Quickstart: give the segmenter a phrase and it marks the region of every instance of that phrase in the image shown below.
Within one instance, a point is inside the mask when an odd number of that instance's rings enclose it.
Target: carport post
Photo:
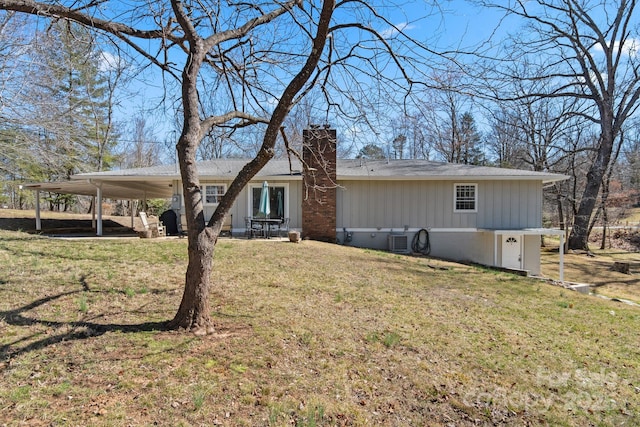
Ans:
[[[131,223],[131,228],[134,229],[134,221],[135,217],[134,212],[134,208],[133,199],[130,199],[129,202],[130,211]]]
[[[103,232],[102,213],[102,190],[101,185],[97,185],[97,199],[96,203],[97,211],[97,222],[96,235],[98,236],[102,236]]]
[[[564,282],[564,233],[563,233],[559,235],[559,278],[560,282]]]
[[[91,209],[92,217],[92,228],[95,229],[96,229],[96,197],[94,196],[92,196],[92,211]]]
[[[35,196],[35,209],[36,229],[37,231],[41,231],[42,229],[40,211],[40,191],[36,189]]]

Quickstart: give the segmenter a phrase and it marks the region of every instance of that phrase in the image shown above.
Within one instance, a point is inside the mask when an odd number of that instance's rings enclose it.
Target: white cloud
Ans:
[[[380,34],[384,39],[389,38],[397,34],[402,31],[403,32],[414,28],[416,27],[412,25],[405,22],[397,24],[396,24],[380,32]]]
[[[117,70],[122,67],[122,62],[121,64],[122,59],[116,55],[106,51],[100,51],[100,59],[99,70],[102,72],[106,72],[113,71]]]
[[[625,55],[635,57],[640,49],[640,39],[630,38],[625,41],[621,51]],[[617,52],[620,48],[620,41],[615,41],[613,47]],[[596,51],[600,52],[604,51],[600,45],[596,45],[595,48]]]

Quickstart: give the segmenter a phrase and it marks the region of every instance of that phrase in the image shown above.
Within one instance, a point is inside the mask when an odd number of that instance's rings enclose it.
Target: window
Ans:
[[[477,212],[477,184],[454,184],[454,212]]]
[[[225,185],[204,185],[204,203],[208,205],[214,204],[218,204],[221,198],[225,193]]]
[[[276,219],[277,218],[284,219],[287,215],[288,210],[287,189],[287,184],[282,185],[269,185],[268,189],[269,207],[269,213],[268,218]],[[255,217],[260,216],[259,213],[260,202],[262,190],[262,186],[255,185],[251,187],[250,196],[251,216]]]

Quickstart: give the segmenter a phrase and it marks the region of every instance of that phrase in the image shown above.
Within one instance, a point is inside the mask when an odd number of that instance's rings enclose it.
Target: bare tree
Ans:
[[[431,86],[425,92],[421,101],[416,104],[425,129],[426,135],[418,135],[422,141],[422,153],[428,153],[430,147],[444,160],[453,163],[478,163],[481,156],[480,135],[476,128],[474,116],[470,113],[472,105],[472,98],[466,88],[466,76],[460,71],[450,67],[442,71],[434,73],[430,76],[432,81]]]
[[[500,106],[496,110],[491,111],[490,128],[487,135],[488,154],[490,154],[493,161],[498,167],[511,168],[522,168],[526,167],[525,160],[527,149],[519,124],[520,120],[518,113],[513,111],[510,107]]]
[[[366,81],[381,77],[383,70],[376,70],[377,58],[381,51],[388,53],[393,75],[400,75],[403,81],[387,80],[386,91],[380,98],[405,93],[412,85],[408,69],[418,70],[423,67],[416,60],[418,45],[406,57],[393,48],[412,42],[400,28],[393,26],[378,13],[370,3],[359,0],[303,2],[299,0],[248,2],[232,2],[203,1],[188,3],[179,0],[147,2],[149,10],[138,8],[111,10],[100,2],[40,2],[17,0],[0,0],[0,9],[11,10],[57,19],[71,20],[112,36],[113,42],[132,50],[138,57],[163,69],[165,78],[179,84],[180,91],[181,130],[177,145],[188,230],[188,261],[183,298],[170,327],[187,329],[201,335],[213,331],[210,315],[209,296],[215,244],[225,218],[244,187],[273,156],[283,123],[291,108],[307,93],[318,87],[326,105],[342,113],[347,102],[355,100],[356,93],[344,92],[344,82],[352,82],[357,90],[356,74],[363,73]],[[224,126],[240,129],[254,127],[262,129],[261,144],[254,158],[248,162],[231,183],[207,224],[205,220],[196,162],[198,146],[211,129]],[[215,114],[205,113],[201,100],[205,97],[219,98],[230,104],[229,110]],[[338,80],[331,80],[332,69],[341,66],[344,71]],[[384,35],[374,29],[375,23],[394,30]],[[354,35],[359,39],[357,47],[350,41]],[[368,92],[359,87],[358,93],[365,97]],[[340,93],[339,103],[330,93]],[[156,28],[144,29],[152,23],[156,23]],[[343,13],[335,13],[338,6]]]
[[[122,148],[120,156],[122,159],[122,165],[127,168],[136,168],[156,165],[160,163],[161,146],[153,132],[152,128],[145,117],[141,114],[133,118],[130,125],[130,129],[127,133],[129,139],[122,140]]]
[[[599,134],[595,155],[587,173],[587,180],[581,196],[568,244],[572,249],[586,249],[588,245],[588,227],[606,171],[611,165],[615,142],[625,123],[638,109],[640,94],[640,59],[637,54],[636,0],[621,0],[615,3],[592,0],[538,0],[533,2],[511,1],[497,3],[481,1],[483,5],[499,9],[526,22],[526,29],[503,48],[506,56],[500,57],[500,68],[493,62],[493,68],[499,72],[497,82],[506,78],[521,78],[543,82],[544,91],[527,93],[526,97],[533,98],[577,99],[584,102],[584,108],[576,112],[598,128]],[[524,60],[537,67],[531,74],[524,76],[516,71]]]
[[[15,110],[16,102],[25,85],[29,81],[28,76],[20,72],[27,65],[22,62],[31,40],[24,30],[28,21],[26,17],[7,12],[0,14],[0,188],[0,199],[4,199],[2,203],[10,201],[12,206],[22,207],[23,198],[19,190],[19,186],[25,179],[23,165],[36,160],[32,155],[31,144],[27,140],[24,133],[16,120]],[[4,198],[2,193],[7,194]]]

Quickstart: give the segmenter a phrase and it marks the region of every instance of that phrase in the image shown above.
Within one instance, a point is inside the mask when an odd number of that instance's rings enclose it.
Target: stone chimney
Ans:
[[[311,125],[311,128],[303,131],[303,158],[305,165],[303,169],[302,210],[302,238],[335,243],[336,238],[336,129],[330,129],[327,125],[323,127]]]

